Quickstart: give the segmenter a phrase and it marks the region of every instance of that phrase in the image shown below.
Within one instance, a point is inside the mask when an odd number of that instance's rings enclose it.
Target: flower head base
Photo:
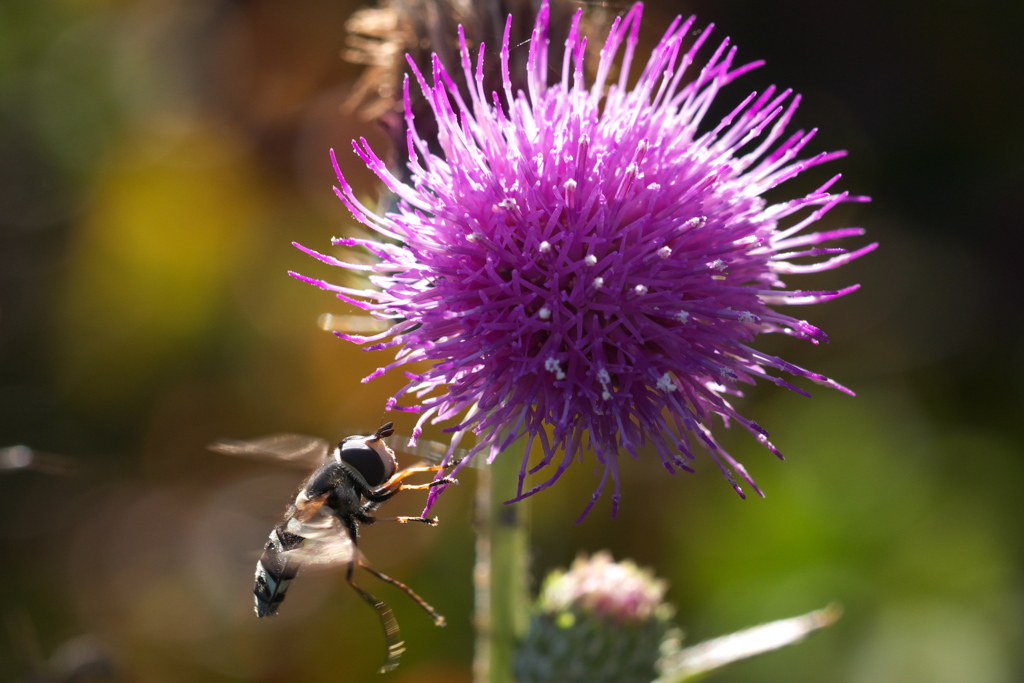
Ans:
[[[397,209],[381,217],[361,204],[340,173],[338,195],[360,221],[385,240],[343,239],[334,244],[367,249],[380,260],[375,264],[346,262],[299,247],[329,264],[368,273],[371,288],[346,287],[295,275],[394,325],[378,336],[338,335],[373,349],[399,347],[395,362],[367,378],[426,359],[435,365],[415,374],[389,405],[410,394],[418,401],[401,409],[420,413],[416,434],[426,422],[449,422],[455,445],[467,430],[478,435],[474,453],[486,452],[490,461],[524,435],[527,447],[519,477],[519,499],[552,485],[583,450],[591,449],[604,472],[584,515],[613,480],[613,515],[619,499],[618,455],[622,449],[634,456],[650,441],[668,471],[689,470],[697,446],[706,451],[742,497],[734,472],[759,492],[744,468],[719,446],[711,433],[712,415],[739,423],[776,454],[762,427],[738,414],[725,397],[760,379],[806,393],[769,372],[782,371],[848,392],[834,381],[754,349],[750,344],[759,333],[779,332],[816,342],[828,340],[816,326],[774,311],[773,305],[823,302],[855,290],[803,291],[786,289],[781,276],[832,269],[873,249],[874,244],[852,252],[818,245],[862,233],[858,227],[806,234],[805,229],[836,204],[858,198],[829,191],[838,176],[804,197],[769,205],[762,193],[809,168],[843,155],[837,152],[797,159],[814,132],[783,133],[799,101],[787,91],[751,94],[708,131],[698,130],[719,89],[758,64],[733,67],[734,51],[725,40],[686,82],[710,27],[683,49],[694,20],[676,19],[658,44],[632,90],[627,86],[642,12],[640,3],[612,25],[592,84],[584,83],[585,42],[576,14],[561,65],[548,65],[548,8],[542,5],[529,46],[525,91],[511,91],[509,22],[500,52],[503,92],[484,92],[485,48],[481,44],[474,63],[461,30],[461,63],[470,89],[466,100],[436,57],[429,78],[409,62],[437,122],[439,155],[419,135],[407,110],[409,183],[400,182],[362,139],[354,150],[397,197]],[[531,468],[528,453],[538,440],[543,454]],[[527,476],[541,472],[541,482],[528,489]]]

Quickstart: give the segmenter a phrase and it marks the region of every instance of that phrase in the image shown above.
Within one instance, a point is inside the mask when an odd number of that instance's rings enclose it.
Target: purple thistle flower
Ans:
[[[706,451],[742,498],[734,472],[762,495],[742,465],[720,447],[711,432],[712,416],[739,423],[777,456],[765,430],[736,411],[726,397],[762,379],[808,395],[770,371],[781,371],[853,394],[834,381],[752,348],[755,335],[776,331],[819,343],[828,337],[812,324],[775,311],[774,305],[820,303],[856,290],[806,291],[786,289],[781,276],[830,270],[875,249],[875,243],[854,251],[818,245],[863,233],[859,227],[807,233],[806,229],[839,202],[864,199],[830,191],[839,175],[806,196],[769,205],[762,194],[806,169],[844,155],[835,152],[797,159],[815,131],[783,134],[800,100],[789,91],[751,94],[708,131],[697,130],[719,89],[761,63],[733,67],[735,50],[724,40],[697,74],[684,81],[712,28],[708,26],[686,50],[683,43],[695,20],[676,18],[652,53],[635,87],[627,88],[643,8],[640,2],[612,24],[592,85],[584,83],[585,45],[576,13],[560,65],[549,65],[548,6],[542,5],[530,40],[525,92],[511,91],[509,19],[500,52],[503,92],[484,91],[485,49],[481,43],[474,65],[460,27],[461,65],[469,89],[466,100],[436,55],[429,78],[408,61],[437,123],[438,156],[413,126],[409,76],[405,81],[409,182],[401,182],[361,138],[353,149],[397,197],[397,209],[380,216],[360,203],[338,168],[339,196],[359,221],[376,231],[383,240],[341,238],[333,244],[367,249],[378,263],[347,262],[295,245],[328,264],[367,274],[373,288],[340,286],[294,274],[393,325],[379,336],[336,335],[372,349],[398,347],[395,361],[363,380],[424,360],[435,364],[424,372],[405,371],[410,381],[388,404],[410,394],[417,402],[400,410],[421,413],[414,434],[428,422],[448,422],[454,446],[468,430],[478,435],[473,453],[488,452],[488,463],[518,438],[527,437],[516,501],[551,486],[586,448],[592,449],[604,473],[581,518],[592,508],[610,479],[614,482],[613,515],[619,502],[618,454],[622,449],[634,456],[649,440],[667,470],[690,470],[697,446]],[[541,443],[542,459],[529,467],[530,446]],[[544,472],[542,483],[526,488],[527,475]],[[618,78],[609,80],[621,52]]]

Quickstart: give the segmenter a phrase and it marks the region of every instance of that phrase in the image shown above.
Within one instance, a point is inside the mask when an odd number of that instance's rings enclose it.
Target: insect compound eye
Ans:
[[[357,437],[347,438],[339,444],[341,461],[355,469],[364,479],[369,486],[374,487],[382,485],[393,475],[396,469],[396,464],[393,456],[387,449],[382,440],[374,437]]]

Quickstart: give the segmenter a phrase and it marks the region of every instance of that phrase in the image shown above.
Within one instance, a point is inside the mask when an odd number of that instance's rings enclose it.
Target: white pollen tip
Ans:
[[[757,322],[757,316],[748,311],[742,311],[739,316],[739,321],[746,323],[752,323]]]
[[[605,389],[602,393],[602,399],[606,400],[610,400],[612,396],[610,392],[606,390]]]
[[[585,265],[590,266],[594,266],[597,262],[597,257],[592,254],[590,254],[585,257],[584,261]]]
[[[602,289],[605,283],[604,278],[599,276],[594,278],[593,284],[596,289]]]
[[[539,246],[540,253],[546,253],[550,252],[551,248],[551,244],[546,241],[542,241]]]
[[[467,235],[466,240],[471,243],[475,243],[478,242],[481,236],[479,233],[474,232]]]
[[[538,315],[541,320],[546,320],[550,319],[551,315],[551,310],[545,306],[539,309]]]
[[[571,191],[577,189],[577,182],[573,179],[569,179],[563,183],[563,187],[567,190]]]
[[[638,296],[642,296],[648,293],[648,287],[641,284],[639,284],[634,287],[634,291]]]
[[[598,371],[597,376],[598,381],[603,385],[608,384],[611,380],[610,373],[605,369],[603,368]]]
[[[663,391],[668,392],[676,391],[677,387],[670,374],[666,372],[659,379],[657,383],[657,388]]]
[[[544,361],[546,362],[544,366],[546,371],[554,373],[556,376],[556,380],[561,380],[565,379],[566,375],[562,369],[558,360],[554,357],[550,357]]]
[[[709,267],[715,270],[722,271],[726,270],[727,266],[726,262],[721,259],[716,259],[715,261],[709,264]]]
[[[690,318],[690,314],[685,310],[681,310],[675,315],[676,319],[684,324],[688,322]]]
[[[672,252],[671,248],[666,245],[658,249],[657,254],[660,258],[665,259],[671,256]]]

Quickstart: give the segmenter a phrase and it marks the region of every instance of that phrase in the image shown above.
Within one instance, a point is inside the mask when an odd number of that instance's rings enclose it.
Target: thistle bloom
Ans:
[[[427,422],[448,423],[454,446],[468,430],[478,435],[474,453],[487,453],[489,463],[518,438],[526,437],[517,501],[553,484],[576,457],[591,449],[603,473],[584,516],[613,480],[613,515],[619,500],[619,452],[634,456],[649,441],[666,469],[690,471],[697,448],[706,451],[738,493],[744,495],[734,473],[761,494],[743,466],[721,448],[711,433],[712,416],[740,424],[776,455],[765,429],[736,412],[727,397],[760,379],[807,394],[773,373],[779,371],[851,393],[835,382],[750,346],[760,333],[779,332],[818,343],[828,337],[812,324],[775,311],[775,306],[822,302],[852,292],[788,290],[781,277],[832,269],[873,249],[874,244],[852,251],[820,245],[864,232],[858,227],[807,233],[806,229],[839,202],[861,199],[830,190],[838,175],[808,195],[769,205],[763,193],[809,168],[843,155],[835,152],[797,159],[815,132],[784,133],[800,99],[786,90],[751,94],[715,125],[701,129],[705,114],[722,87],[759,64],[733,65],[735,50],[724,40],[696,74],[691,68],[712,27],[684,46],[695,19],[676,18],[653,51],[634,88],[627,87],[643,8],[639,3],[612,25],[590,86],[584,79],[585,42],[576,13],[560,65],[549,65],[548,6],[542,5],[529,44],[525,91],[512,92],[508,19],[500,52],[502,92],[485,92],[486,49],[481,43],[474,61],[460,28],[461,62],[469,97],[461,95],[445,65],[435,56],[429,78],[410,59],[411,70],[436,119],[437,141],[423,140],[412,120],[409,76],[404,80],[409,181],[401,182],[363,140],[353,143],[356,153],[397,197],[396,209],[381,216],[360,203],[338,168],[339,196],[357,218],[383,239],[335,239],[333,244],[366,249],[378,262],[343,261],[300,247],[325,263],[368,274],[368,287],[343,286],[295,275],[392,324],[378,336],[337,335],[373,349],[397,347],[396,360],[363,381],[402,367],[410,380],[388,407],[420,413],[416,435]],[[540,442],[541,458],[530,468],[530,446]],[[434,363],[428,370],[412,370],[420,360]],[[527,476],[540,473],[540,483],[527,487]],[[397,407],[402,397],[413,397],[412,406]]]

